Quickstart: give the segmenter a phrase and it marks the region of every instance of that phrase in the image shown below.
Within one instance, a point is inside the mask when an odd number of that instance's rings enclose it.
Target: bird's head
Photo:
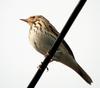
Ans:
[[[36,20],[36,16],[32,16],[26,19],[19,19],[27,23],[31,26]]]
[[[46,18],[42,17],[44,16],[39,15],[35,16],[30,16],[29,18],[25,19],[19,19],[27,23],[31,26],[34,24],[35,24],[36,21],[45,21],[43,20],[47,21]]]

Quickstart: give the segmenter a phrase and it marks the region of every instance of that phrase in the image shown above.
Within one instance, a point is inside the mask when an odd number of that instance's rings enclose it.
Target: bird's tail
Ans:
[[[74,69],[86,82],[90,84],[93,82],[89,75],[83,70],[79,64],[78,63],[76,69]]]
[[[71,68],[81,76],[87,83],[91,84],[93,82],[89,75],[86,73],[76,61],[77,60],[73,59],[70,55],[65,56],[65,55],[58,54],[61,55],[57,57],[61,59],[55,59],[67,66]],[[67,57],[67,58],[66,59],[66,57]]]

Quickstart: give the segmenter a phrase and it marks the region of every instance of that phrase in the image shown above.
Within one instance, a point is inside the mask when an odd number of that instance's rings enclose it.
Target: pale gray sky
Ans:
[[[1,39],[0,48],[0,88],[26,88],[35,74],[37,70],[37,66],[43,61],[44,57],[36,51],[33,49],[28,40],[28,32],[29,26],[23,22],[18,19],[25,18],[26,18],[33,15],[42,15],[46,17],[57,29],[60,32],[67,20],[73,10],[77,4],[79,0],[1,0],[0,3],[0,33],[0,41]],[[87,0],[87,2],[74,23],[70,29],[70,30],[66,36],[65,39],[73,51],[74,54],[77,61],[82,67],[91,77],[92,78],[94,83],[91,86],[86,83],[83,79],[72,70],[69,68],[59,63],[55,62],[49,64],[49,72],[45,71],[35,88],[100,88],[100,69],[99,71],[100,63],[100,33],[100,25],[99,27],[100,21],[100,0]]]

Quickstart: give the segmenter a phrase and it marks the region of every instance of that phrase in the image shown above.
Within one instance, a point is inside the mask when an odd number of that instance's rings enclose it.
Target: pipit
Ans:
[[[27,19],[20,19],[23,21],[29,24],[30,28],[29,33],[29,39],[32,46],[39,52],[45,56],[49,50],[50,50],[57,38],[59,34],[59,33],[53,25],[44,17],[40,15],[36,16],[32,16]],[[75,59],[75,58],[72,51],[68,45],[65,41],[66,40],[63,40],[60,45],[52,59],[52,61],[56,61],[60,62],[65,65],[71,68],[81,76],[86,82],[90,84],[92,83],[92,79],[89,76],[81,67],[77,62]]]

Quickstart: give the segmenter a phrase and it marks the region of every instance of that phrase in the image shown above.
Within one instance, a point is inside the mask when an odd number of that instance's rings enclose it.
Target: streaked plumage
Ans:
[[[57,38],[59,34],[54,26],[44,17],[39,15],[40,16],[32,16],[27,19],[20,19],[26,22],[30,25],[29,35],[29,39],[31,43],[32,46],[39,52],[44,55],[46,55],[49,50],[52,46]],[[53,58],[52,59],[52,60],[60,62],[68,66],[78,73],[87,83],[91,84],[92,82],[92,80],[88,75],[79,65],[76,61],[74,57],[73,53],[67,43],[63,40],[55,54]]]

